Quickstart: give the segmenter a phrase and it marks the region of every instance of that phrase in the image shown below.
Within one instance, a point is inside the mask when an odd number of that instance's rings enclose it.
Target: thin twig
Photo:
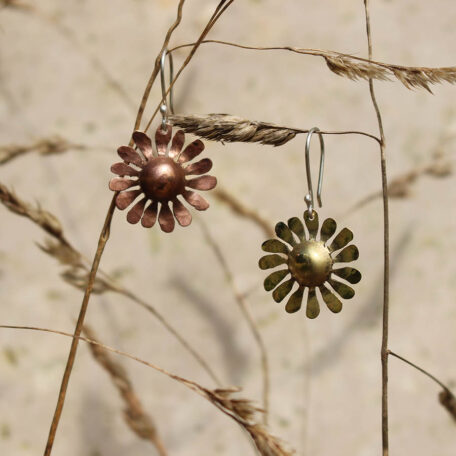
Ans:
[[[236,301],[246,321],[259,348],[261,359],[263,382],[263,392],[264,424],[267,424],[269,413],[269,375],[269,364],[266,346],[257,326],[252,316],[245,300],[243,296],[237,288],[231,271],[220,247],[211,234],[208,228],[204,222],[200,220],[200,224],[206,241],[213,251],[225,275],[226,280],[231,288]]]
[[[383,296],[383,310],[382,333],[381,355],[382,375],[382,446],[383,456],[389,456],[388,408],[388,344],[389,322],[389,264],[390,260],[389,253],[389,225],[388,188],[386,164],[385,142],[385,138],[381,114],[375,95],[373,79],[369,76],[369,86],[370,94],[376,115],[381,140],[380,145],[380,156],[382,187],[383,204],[384,246],[384,273]],[[370,24],[369,5],[369,0],[364,0],[365,17],[369,60],[372,60],[372,41]]]
[[[255,415],[262,410],[255,407],[251,400],[239,398],[233,398],[233,394],[239,392],[240,388],[222,388],[211,390],[204,387],[196,382],[192,381],[171,373],[157,366],[131,354],[121,351],[86,337],[78,336],[78,339],[116,354],[126,357],[149,367],[184,385],[210,402],[223,413],[232,419],[245,429],[252,439],[259,453],[263,456],[292,456],[294,452],[284,448],[283,444],[279,439],[268,433],[265,427],[255,421]],[[72,338],[76,338],[73,334],[51,329],[27,326],[9,325],[0,325],[0,328],[7,329],[15,329],[28,330],[52,333]]]
[[[158,434],[157,428],[152,419],[145,411],[138,397],[133,388],[132,383],[125,369],[103,348],[96,344],[89,344],[90,350],[94,358],[107,372],[111,378],[114,385],[118,390],[126,406],[123,412],[125,421],[132,431],[142,439],[150,441],[156,448],[160,456],[167,456],[167,452],[163,442]],[[94,330],[85,325],[83,331],[90,340],[97,341]]]
[[[366,80],[373,79],[385,81],[390,80],[394,77],[402,83],[407,89],[422,88],[431,93],[430,84],[434,84],[446,82],[452,84],[456,83],[456,67],[440,67],[436,68],[426,67],[414,67],[385,63],[359,57],[352,55],[329,50],[313,49],[303,48],[288,46],[274,46],[264,47],[250,46],[229,42],[217,40],[204,40],[201,44],[211,43],[225,45],[248,50],[264,51],[283,50],[300,54],[320,57],[324,59],[329,69],[336,74],[353,80],[362,79]],[[194,42],[177,46],[169,51],[172,52],[184,47],[193,46]]]
[[[236,214],[242,217],[249,219],[254,223],[269,237],[273,237],[275,233],[272,223],[266,219],[254,209],[248,206],[226,189],[218,185],[216,189],[212,193],[213,196],[226,205]]]
[[[235,0],[221,0],[216,8],[214,12],[200,36],[193,46],[190,52],[187,56],[184,62],[179,69],[177,73],[164,93],[160,102],[157,106],[152,115],[144,130],[147,132],[155,117],[159,110],[161,105],[166,101],[166,98],[175,84],[177,80],[183,71],[190,62],[201,43],[213,27],[218,20],[222,15],[231,5]]]
[[[106,244],[109,238],[111,223],[115,209],[116,192],[112,199],[106,215],[104,224],[100,234],[97,249],[93,261],[77,322],[71,346],[60,389],[55,412],[52,421],[46,445],[44,456],[50,456],[51,454],[54,441],[64,404],[68,385],[78,346],[79,337],[81,333],[88,304],[95,280],[99,264]],[[167,47],[172,32],[180,22],[181,18],[181,9],[185,0],[181,0],[179,4],[177,21],[171,27],[166,36],[163,48]],[[142,114],[140,106],[135,124],[140,120]]]
[[[395,353],[388,349],[388,355],[395,357],[407,364],[411,366],[425,375],[432,380],[442,388],[442,391],[440,391],[438,396],[439,402],[450,414],[455,421],[456,419],[456,398],[447,385],[446,385],[436,377],[432,374],[414,363],[399,355]]]
[[[298,134],[308,133],[309,129],[302,129],[291,127],[286,127],[259,121],[253,121],[226,114],[219,114],[197,115],[173,115],[169,116],[169,120],[172,124],[181,128],[187,133],[191,133],[205,139],[209,140],[225,142],[235,142],[258,143],[266,145],[280,146],[285,144],[291,140]],[[321,130],[319,134],[334,135],[338,135],[355,134],[369,137],[380,143],[380,139],[373,135],[362,131],[331,131]]]

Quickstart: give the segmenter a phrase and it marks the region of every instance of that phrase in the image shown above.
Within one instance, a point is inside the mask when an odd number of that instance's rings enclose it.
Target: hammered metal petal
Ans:
[[[111,166],[111,171],[115,174],[119,175],[120,176],[138,176],[139,172],[123,162],[119,162]]]
[[[119,156],[128,164],[132,163],[133,164],[139,167],[142,167],[145,163],[143,159],[140,156],[132,147],[126,146],[120,146],[117,150]]]
[[[358,248],[354,245],[350,245],[346,247],[334,258],[334,262],[336,263],[340,262],[341,263],[346,263],[351,262],[359,258],[359,253]]]
[[[290,297],[285,307],[286,312],[291,313],[297,312],[301,307],[303,299],[304,289],[306,289],[302,286],[300,286],[297,291],[294,292]]]
[[[342,302],[327,288],[323,285],[322,284],[319,288],[322,295],[322,297],[327,306],[333,313],[337,313],[341,311],[342,309]]]
[[[296,242],[290,229],[286,224],[282,222],[278,222],[275,226],[275,230],[276,234],[278,237],[292,246],[296,245]]]
[[[275,239],[271,239],[264,242],[263,243],[261,247],[263,251],[269,252],[272,253],[283,253],[287,255],[288,255],[289,251],[288,247],[280,241]]]
[[[167,153],[168,145],[171,139],[172,130],[172,126],[168,124],[166,126],[166,131],[164,131],[161,127],[157,128],[155,136],[155,140],[158,154],[161,155],[167,155]]]
[[[180,225],[184,227],[190,225],[192,221],[192,217],[190,213],[186,207],[177,199],[173,200],[173,212],[176,219]]]
[[[179,164],[180,163],[185,163],[189,161],[190,161],[201,153],[204,149],[204,145],[202,141],[200,140],[195,140],[195,141],[189,144],[179,156],[177,160]]]
[[[210,171],[213,165],[211,160],[207,158],[206,158],[191,164],[185,168],[185,173],[188,175],[199,175],[204,174]]]
[[[305,233],[304,226],[300,219],[297,217],[293,217],[288,220],[288,226],[291,230],[291,231],[297,235],[300,240],[306,239],[305,238]]]
[[[142,190],[133,190],[131,191],[123,192],[118,194],[115,201],[116,205],[116,206],[119,210],[123,210],[127,208],[142,192]]]
[[[320,312],[320,308],[317,296],[316,295],[315,288],[310,288],[307,300],[306,312],[306,316],[311,319],[312,319],[316,318],[319,314]]]
[[[317,234],[318,232],[319,224],[319,220],[317,212],[315,211],[314,210],[312,214],[313,216],[312,220],[310,217],[310,213],[307,209],[304,213],[304,220],[310,236],[310,239],[316,239]]]
[[[328,279],[328,282],[341,297],[345,299],[352,299],[355,294],[355,293],[354,289],[347,285],[341,282],[337,281],[333,279]]]
[[[349,283],[354,284],[358,283],[361,279],[361,274],[357,269],[350,267],[344,267],[342,268],[333,270],[332,273],[348,281]]]
[[[145,197],[137,203],[131,208],[127,214],[127,221],[132,224],[136,224],[140,221],[143,214],[145,205],[148,199]]]
[[[327,240],[333,236],[337,229],[337,224],[335,220],[331,218],[327,218],[323,223],[320,232],[320,241],[322,241],[325,245],[327,241]]]
[[[353,235],[352,231],[347,228],[343,228],[336,236],[329,247],[330,252],[333,252],[338,250],[344,247],[350,243],[353,239]]]
[[[276,271],[267,276],[264,282],[264,287],[266,291],[270,291],[274,289],[289,273],[288,269]]]
[[[202,176],[188,180],[186,183],[187,186],[194,189],[205,191],[213,189],[217,184],[217,180],[214,176],[210,176],[206,175],[207,176]]]
[[[280,302],[289,294],[295,282],[295,278],[291,278],[277,287],[273,292],[272,295],[274,300],[279,303]]]
[[[146,159],[150,159],[153,155],[152,143],[150,138],[143,132],[139,131],[135,131],[132,136],[135,143],[139,148],[143,154],[146,158]]]
[[[162,230],[163,231],[167,233],[171,232],[174,230],[175,224],[174,217],[169,207],[167,202],[162,204],[158,218],[160,226]]]
[[[141,223],[143,227],[147,228],[151,228],[155,224],[157,217],[158,207],[158,203],[159,202],[155,201],[149,205],[145,211],[141,220]]]
[[[270,254],[272,255],[267,255],[262,257],[259,261],[259,266],[262,270],[274,268],[274,267],[287,263],[287,259],[279,255],[275,254]]]
[[[209,203],[200,195],[194,192],[190,191],[184,191],[183,196],[187,202],[191,205],[196,209],[200,211],[206,210],[209,206]]]
[[[120,178],[114,178],[110,180],[109,185],[110,190],[115,191],[121,191],[140,184],[138,180]]]
[[[181,151],[185,141],[185,135],[183,130],[178,130],[173,137],[171,146],[169,152],[169,156],[174,159],[177,159],[178,156]]]

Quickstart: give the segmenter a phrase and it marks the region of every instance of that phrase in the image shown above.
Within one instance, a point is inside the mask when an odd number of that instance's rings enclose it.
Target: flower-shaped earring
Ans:
[[[156,150],[153,149],[151,140],[144,132],[135,131],[132,137],[141,154],[131,147],[127,146],[118,147],[118,154],[124,161],[111,166],[111,171],[119,176],[110,180],[109,189],[120,193],[116,197],[115,203],[118,209],[123,210],[129,206],[143,193],[143,197],[128,211],[127,218],[128,223],[137,224],[140,220],[143,227],[150,228],[155,224],[157,217],[161,228],[164,232],[172,232],[175,225],[174,216],[181,226],[189,226],[192,220],[191,214],[177,197],[181,196],[196,209],[201,211],[209,208],[209,203],[200,195],[186,188],[201,190],[209,190],[215,187],[218,182],[214,176],[187,177],[201,175],[207,173],[212,167],[212,161],[206,158],[194,163],[186,165],[204,150],[204,144],[199,140],[194,141],[184,149],[185,136],[182,130],[177,131],[171,141],[172,127],[167,121],[167,107],[164,77],[164,63],[167,54],[165,50],[161,59],[161,75],[163,102],[160,110],[163,116],[162,123],[156,131],[155,138]],[[172,60],[169,54],[171,78],[172,80]],[[172,98],[170,94],[170,104],[172,113]],[[168,205],[172,201],[172,211]],[[145,207],[149,199],[151,204]],[[140,187],[132,190],[126,190],[135,187]]]
[[[336,221],[331,218],[326,219],[321,226],[319,239],[317,240],[319,225],[318,213],[312,208],[314,203],[310,169],[309,150],[312,133],[319,131],[317,127],[309,131],[306,143],[306,167],[309,190],[305,198],[308,208],[304,213],[304,220],[308,233],[307,237],[303,223],[296,216],[288,220],[288,224],[281,222],[277,223],[275,229],[277,235],[283,242],[277,239],[266,240],[262,245],[263,250],[270,253],[259,260],[260,269],[269,269],[284,264],[286,268],[272,273],[264,280],[264,287],[267,292],[273,290],[273,299],[277,302],[281,302],[292,290],[294,284],[298,283],[298,289],[289,297],[285,310],[290,313],[298,311],[301,307],[306,288],[308,288],[306,315],[310,318],[316,318],[321,310],[316,292],[316,287],[320,290],[321,297],[331,311],[336,313],[341,311],[343,305],[336,294],[345,299],[351,299],[356,292],[349,285],[334,279],[333,274],[352,284],[358,283],[361,279],[361,275],[359,271],[351,267],[336,268],[336,263],[346,263],[356,260],[359,255],[356,245],[347,245],[353,240],[353,234],[348,228],[343,228],[334,238],[331,243],[327,242],[335,234],[337,227]],[[317,195],[318,202],[321,208],[321,193],[324,159],[324,143],[321,133],[319,136],[321,149],[320,168]],[[290,273],[291,279],[281,283]],[[335,292],[328,288],[325,284],[329,284]]]

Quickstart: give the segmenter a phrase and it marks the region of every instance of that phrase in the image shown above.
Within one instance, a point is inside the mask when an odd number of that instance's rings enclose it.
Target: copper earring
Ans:
[[[345,299],[351,299],[355,294],[353,288],[343,282],[333,279],[333,274],[352,284],[358,283],[362,279],[359,271],[351,267],[335,268],[337,263],[348,263],[358,259],[359,253],[358,249],[354,244],[348,245],[353,240],[353,233],[345,227],[329,242],[330,238],[336,233],[337,225],[334,219],[328,218],[322,223],[320,231],[318,214],[314,209],[314,198],[311,178],[309,157],[311,136],[320,130],[315,127],[310,130],[307,137],[305,153],[306,157],[306,170],[308,185],[308,192],[304,199],[307,205],[307,209],[303,216],[308,235],[301,220],[297,217],[289,218],[287,225],[283,222],[278,222],[275,227],[276,235],[282,240],[272,239],[265,241],[262,245],[262,250],[271,253],[259,259],[259,268],[264,269],[274,268],[284,264],[286,268],[271,273],[264,281],[264,287],[266,291],[273,291],[272,295],[275,302],[280,302],[289,294],[296,283],[298,287],[289,298],[285,308],[286,312],[293,313],[300,309],[304,298],[304,293],[308,288],[306,312],[307,317],[312,319],[317,317],[320,312],[320,306],[316,291],[317,287],[323,300],[332,312],[337,313],[342,310],[342,303],[336,294]],[[320,147],[320,166],[317,193],[318,204],[321,208],[321,193],[325,152],[323,137],[319,133]],[[282,282],[288,275],[292,275],[290,279]],[[328,283],[332,289],[327,288]]]
[[[118,192],[115,202],[118,209],[123,210],[129,206],[142,194],[142,198],[128,211],[127,222],[134,224],[141,221],[142,226],[149,228],[153,226],[158,218],[159,225],[164,232],[172,232],[175,226],[174,217],[183,228],[192,222],[192,215],[177,197],[182,196],[188,204],[201,211],[209,208],[209,203],[200,195],[186,188],[208,191],[217,185],[216,178],[208,175],[202,176],[212,168],[212,161],[206,158],[194,163],[186,165],[204,150],[203,141],[197,140],[184,147],[185,137],[183,130],[178,130],[172,138],[172,126],[168,122],[164,66],[167,53],[165,49],[161,59],[161,79],[163,102],[160,108],[162,122],[155,132],[155,150],[153,149],[151,138],[141,131],[135,131],[132,137],[140,153],[130,146],[120,146],[117,151],[123,161],[112,166],[111,171],[119,176],[110,180],[109,189]],[[170,75],[172,81],[172,59],[169,53]],[[173,113],[171,90],[169,105]],[[200,176],[187,179],[188,176]],[[168,205],[172,202],[172,211]],[[151,201],[146,209],[146,203]]]

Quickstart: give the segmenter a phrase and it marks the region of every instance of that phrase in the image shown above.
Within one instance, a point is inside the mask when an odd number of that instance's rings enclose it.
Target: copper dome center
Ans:
[[[332,260],[328,249],[320,242],[312,240],[308,241],[304,241],[294,247],[289,256],[288,264],[290,272],[300,285],[311,287],[320,286],[329,278],[332,265]]]
[[[152,158],[143,169],[140,173],[139,177],[140,185],[145,194],[149,199],[159,201],[167,201],[173,199],[184,191],[185,187],[185,173],[182,167],[171,158],[162,156]]]

